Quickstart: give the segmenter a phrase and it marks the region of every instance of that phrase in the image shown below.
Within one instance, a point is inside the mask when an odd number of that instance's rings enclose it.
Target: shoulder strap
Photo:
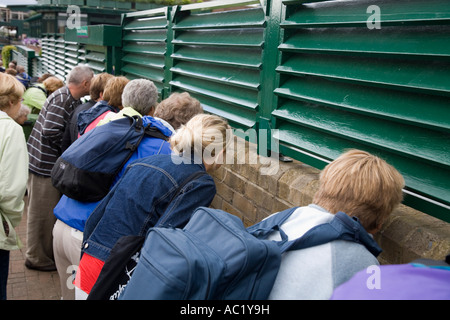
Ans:
[[[166,208],[165,207],[165,211],[167,211],[167,208],[172,202],[180,193],[183,187],[190,182],[193,181],[201,176],[206,175],[207,175],[207,172],[202,170],[200,171],[195,172],[192,174],[180,184],[172,196]],[[158,227],[160,223],[160,221],[164,221],[163,216],[164,218],[164,215],[160,217],[158,221],[155,225],[154,227]]]
[[[149,124],[145,127],[145,134],[149,136],[165,140],[166,141],[170,138],[165,135],[155,127],[154,127]]]
[[[363,244],[375,257],[380,254],[382,250],[369,234],[367,233],[359,222],[357,218],[351,218],[342,212],[338,212],[329,223],[319,225],[311,229],[299,238],[291,241],[287,241],[287,236],[282,234],[282,241],[278,242],[282,253],[291,250],[296,250],[316,246],[336,240],[345,240]]]
[[[284,210],[272,215],[258,223],[247,228],[247,231],[256,237],[261,239],[265,239],[274,231],[279,231],[283,238],[284,233],[281,229],[281,225],[289,218],[298,207],[295,207]]]
[[[196,179],[201,176],[208,174],[206,173],[208,172],[202,170],[200,171],[195,172],[192,174],[180,184],[174,193],[169,203],[173,201],[179,194],[184,186],[188,183]]]
[[[38,85],[33,84],[28,87],[30,88],[36,88],[44,92],[44,93],[47,97],[47,90],[42,87]]]
[[[134,152],[138,147],[143,138],[145,130],[144,130],[138,140],[135,144],[131,144],[128,140],[125,146],[125,149],[130,150],[126,157],[118,168],[114,175],[115,177],[121,171],[122,167],[126,164],[133,154]],[[143,127],[143,125],[141,117],[135,116],[129,117],[131,116],[125,115],[125,117],[129,119],[131,122],[130,126],[133,126],[136,131],[136,132],[140,132]]]

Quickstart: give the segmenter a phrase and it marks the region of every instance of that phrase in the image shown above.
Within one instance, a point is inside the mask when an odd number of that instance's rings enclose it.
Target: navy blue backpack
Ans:
[[[154,227],[148,231],[136,268],[127,285],[119,297],[122,300],[266,300],[273,286],[280,266],[282,252],[310,247],[339,239],[359,242],[365,244],[377,255],[381,251],[373,240],[366,234],[359,222],[339,212],[331,222],[313,228],[300,238],[290,241],[279,226],[298,208],[291,208],[278,213],[247,229],[239,218],[226,212],[216,209],[200,207],[194,213],[188,224],[182,229]],[[282,241],[265,240],[275,230],[280,231]]]
[[[155,127],[148,125],[144,127],[142,118],[138,116],[130,117],[126,116],[93,129],[83,135],[67,148],[57,160],[51,172],[51,176],[54,187],[70,198],[80,201],[93,202],[101,200],[109,191],[114,179],[139,145],[143,137],[147,135],[166,140],[166,136]]]

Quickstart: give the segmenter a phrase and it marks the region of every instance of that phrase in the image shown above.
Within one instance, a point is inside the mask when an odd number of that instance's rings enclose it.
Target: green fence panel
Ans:
[[[450,7],[445,0],[405,0],[317,1],[282,0],[260,1],[226,0],[170,7],[122,15],[122,52],[120,73],[130,78],[147,78],[155,82],[163,99],[172,92],[187,91],[201,102],[206,112],[217,114],[229,120],[234,128],[274,129],[280,145],[280,152],[321,169],[347,149],[358,148],[377,154],[398,168],[406,180],[405,203],[441,219],[450,221],[450,91]],[[51,48],[55,40],[50,40],[45,44]]]
[[[168,46],[168,37],[170,33],[168,29],[170,20],[170,12],[171,8],[165,8],[144,11],[135,13],[131,13],[123,15],[122,24],[123,29],[122,40],[122,46],[121,73],[130,79],[141,78],[145,78],[154,82],[161,97],[165,95],[164,90],[166,84],[165,75],[167,68],[166,61],[171,52],[167,52]]]
[[[291,0],[283,2],[284,18],[281,24],[281,41],[278,47],[282,59],[276,70],[279,80],[278,87],[274,90],[276,101],[272,114],[273,127],[279,129],[280,148],[283,153],[320,168],[334,159],[347,149],[358,148],[377,154],[392,164],[404,175],[406,182],[405,203],[446,221],[450,221],[450,81],[450,7],[447,1],[440,0],[422,1],[370,1],[338,2],[334,1],[300,4]],[[380,19],[379,29],[375,25],[378,11]]]
[[[262,108],[260,103],[262,58],[264,43],[264,31],[266,23],[264,7],[257,1],[219,1],[178,7],[173,21],[173,46],[170,91],[186,91],[199,100],[206,112],[217,114],[229,120],[233,126],[241,129],[258,128],[258,116]]]

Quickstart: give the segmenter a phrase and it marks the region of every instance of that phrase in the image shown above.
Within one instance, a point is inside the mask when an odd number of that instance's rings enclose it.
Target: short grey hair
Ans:
[[[83,83],[81,82],[89,80],[94,77],[94,73],[90,67],[86,66],[75,66],[70,72],[67,77],[67,83],[72,83],[77,85]]]
[[[157,89],[155,85],[152,81],[145,79],[136,79],[130,81],[125,87],[122,94],[122,103],[123,107],[130,107],[139,112],[142,116],[147,115],[150,111],[152,107],[156,106],[158,98],[158,93]]]

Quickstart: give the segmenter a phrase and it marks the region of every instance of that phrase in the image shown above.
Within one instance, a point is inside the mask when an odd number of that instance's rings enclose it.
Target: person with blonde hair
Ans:
[[[30,109],[32,114],[39,114],[48,96],[52,94],[55,91],[64,86],[64,82],[58,78],[54,76],[50,76],[45,79],[42,83],[37,83],[31,84],[25,92],[23,96],[23,104],[28,106]]]
[[[175,153],[174,157],[187,157],[189,161],[173,161],[171,154],[161,154],[139,159],[130,163],[123,176],[109,193],[95,209],[87,220],[83,237],[82,256],[76,277],[75,284],[80,290],[81,295],[88,295],[98,277],[105,261],[109,256],[114,245],[121,237],[130,235],[145,236],[148,229],[156,225],[170,227],[182,227],[187,223],[195,209],[200,206],[209,206],[216,192],[214,180],[208,173],[216,169],[221,164],[216,164],[209,153],[208,163],[200,161],[193,161],[194,158],[202,160],[204,152],[213,141],[213,136],[217,141],[221,140],[220,151],[214,152],[215,160],[220,162],[220,157],[226,148],[229,139],[226,133],[230,128],[226,120],[214,115],[197,114],[182,127],[170,138],[170,144]],[[194,147],[195,142],[203,146],[198,149]],[[219,140],[218,132],[224,136]],[[213,149],[218,150],[216,144]]]
[[[278,300],[299,299],[330,299],[334,289],[351,278],[357,272],[370,266],[380,264],[373,253],[378,254],[381,250],[370,235],[376,233],[392,212],[401,202],[403,198],[404,179],[396,169],[380,158],[364,151],[351,149],[326,166],[320,175],[320,186],[313,199],[313,204],[297,208],[291,216],[281,225],[281,229],[286,233],[289,239],[297,239],[314,227],[331,221],[337,212],[342,212],[357,221],[361,227],[359,239],[367,239],[359,243],[342,240],[336,240],[309,248],[291,251],[284,253],[276,280],[268,299]],[[279,232],[276,232],[268,238],[274,240],[279,238]],[[362,233],[368,234],[363,238]]]
[[[8,276],[10,251],[20,249],[22,245],[15,229],[21,221],[24,207],[24,198],[28,176],[28,157],[25,138],[22,128],[14,119],[18,116],[21,105],[21,98],[25,89],[22,84],[12,76],[4,73],[0,73],[0,300],[6,300],[6,288]]]

